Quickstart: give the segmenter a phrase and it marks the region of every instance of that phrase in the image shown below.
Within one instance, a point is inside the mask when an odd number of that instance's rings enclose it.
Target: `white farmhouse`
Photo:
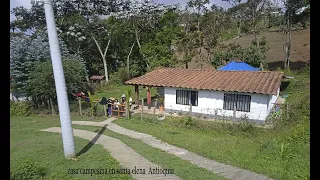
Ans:
[[[192,115],[200,115],[207,118],[226,119],[238,118],[246,117],[257,122],[264,123],[275,103],[279,95],[281,80],[284,76],[281,72],[259,71],[221,71],[198,69],[160,68],[141,76],[127,81],[126,84],[136,86],[136,93],[139,94],[138,86],[151,87],[156,87],[160,89],[160,93],[164,96],[164,109],[165,113],[189,113],[191,107]]]

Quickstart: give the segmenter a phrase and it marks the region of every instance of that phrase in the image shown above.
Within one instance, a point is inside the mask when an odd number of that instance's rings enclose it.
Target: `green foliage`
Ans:
[[[235,124],[236,128],[237,131],[245,133],[253,134],[255,130],[255,126],[254,128],[255,123],[251,121],[246,117],[242,118],[241,118],[239,122]]]
[[[52,64],[49,60],[46,62],[40,62],[36,64],[33,70],[30,74],[29,81],[27,88],[27,96],[34,97],[38,100],[46,101],[49,97],[55,100],[56,96],[56,91],[54,78]],[[65,79],[67,88],[67,93],[70,95],[75,92],[80,91],[84,91],[88,89],[88,86],[85,79],[85,74],[83,66],[78,60],[72,59],[63,59],[63,63]]]
[[[31,110],[31,106],[29,102],[19,101],[16,102],[10,101],[10,116],[26,116],[30,115],[32,111]]]
[[[219,50],[214,53],[214,56],[211,62],[214,67],[217,67],[221,65],[223,61],[241,60],[249,64],[254,67],[260,67],[260,63],[261,63],[265,66],[266,65],[265,61],[266,57],[266,53],[269,49],[265,36],[259,42],[259,47],[255,41],[252,41],[252,43],[249,47],[245,48],[244,48],[239,45],[231,44],[227,46],[223,46],[221,51],[220,49],[220,52]]]
[[[48,61],[51,59],[50,50],[48,39],[47,35],[41,32],[40,32],[34,37],[21,37],[17,36],[12,38],[10,41],[10,72],[13,79],[13,88],[17,90],[22,93],[26,93],[26,89],[29,82],[28,81],[30,73],[33,69],[35,64],[42,62]],[[62,57],[70,58],[76,56],[70,54],[64,42],[59,38],[60,49]]]
[[[195,123],[194,119],[190,116],[186,116],[180,119],[180,123],[186,127],[190,127],[194,125]]]
[[[164,13],[164,14],[159,21],[159,26],[160,24],[159,30],[156,32],[153,40],[151,40],[143,45],[141,50],[143,54],[147,57],[148,61],[150,64],[151,68],[160,67],[171,67],[174,65],[175,59],[172,49],[172,45],[175,40],[177,40],[179,35],[180,35],[181,29],[178,25],[177,20],[178,22],[178,14],[174,10],[170,9],[168,11]]]
[[[38,164],[34,162],[31,160],[25,160],[25,161],[20,163],[19,166],[18,166],[10,172],[10,179],[15,180],[33,180],[40,179],[46,175],[46,169]]]
[[[110,75],[110,83],[115,84],[124,84],[124,82],[130,79],[130,76],[127,71],[126,67],[122,66],[124,67],[120,67],[117,72],[114,72],[114,73]]]

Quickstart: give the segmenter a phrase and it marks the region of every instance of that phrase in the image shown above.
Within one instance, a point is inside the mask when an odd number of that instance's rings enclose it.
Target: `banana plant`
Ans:
[[[130,120],[130,102],[129,102],[131,95],[131,89],[128,89],[127,92],[126,98],[127,96],[126,101],[126,109],[127,119]]]
[[[90,92],[88,90],[89,100],[90,98],[91,112],[91,116],[93,117],[96,110],[95,108],[95,104],[93,100],[93,98]]]

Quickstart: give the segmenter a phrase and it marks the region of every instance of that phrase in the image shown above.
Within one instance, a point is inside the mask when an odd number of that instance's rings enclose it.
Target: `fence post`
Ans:
[[[79,107],[80,115],[81,117],[82,115],[82,111],[81,102],[81,98],[78,98]]]
[[[191,95],[193,93],[189,92],[190,93],[189,100],[189,104],[190,106],[189,111],[189,115],[192,116],[192,108]]]
[[[106,105],[102,105],[104,106],[104,110],[105,116],[107,116]]]
[[[290,119],[289,118],[289,112],[288,114],[289,108],[289,104],[287,102],[286,107],[286,120]]]
[[[233,120],[235,123],[236,113],[236,104],[234,103],[233,111],[234,109],[233,116]]]
[[[153,115],[155,116],[155,112],[157,104],[157,99],[154,103]]]
[[[141,111],[141,122],[143,119],[143,110],[144,102],[144,98],[142,98],[142,102]]]

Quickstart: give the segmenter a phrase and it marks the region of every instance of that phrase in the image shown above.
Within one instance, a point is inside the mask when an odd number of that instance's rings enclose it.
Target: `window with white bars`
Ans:
[[[223,109],[226,110],[234,110],[234,105],[236,109],[236,111],[250,112],[251,96],[249,95],[245,95],[234,93],[226,93],[224,94],[224,98]]]
[[[189,99],[191,96],[191,100],[192,106],[198,106],[198,93],[197,91],[183,90],[176,90],[176,104],[186,105],[190,105],[189,103]]]

